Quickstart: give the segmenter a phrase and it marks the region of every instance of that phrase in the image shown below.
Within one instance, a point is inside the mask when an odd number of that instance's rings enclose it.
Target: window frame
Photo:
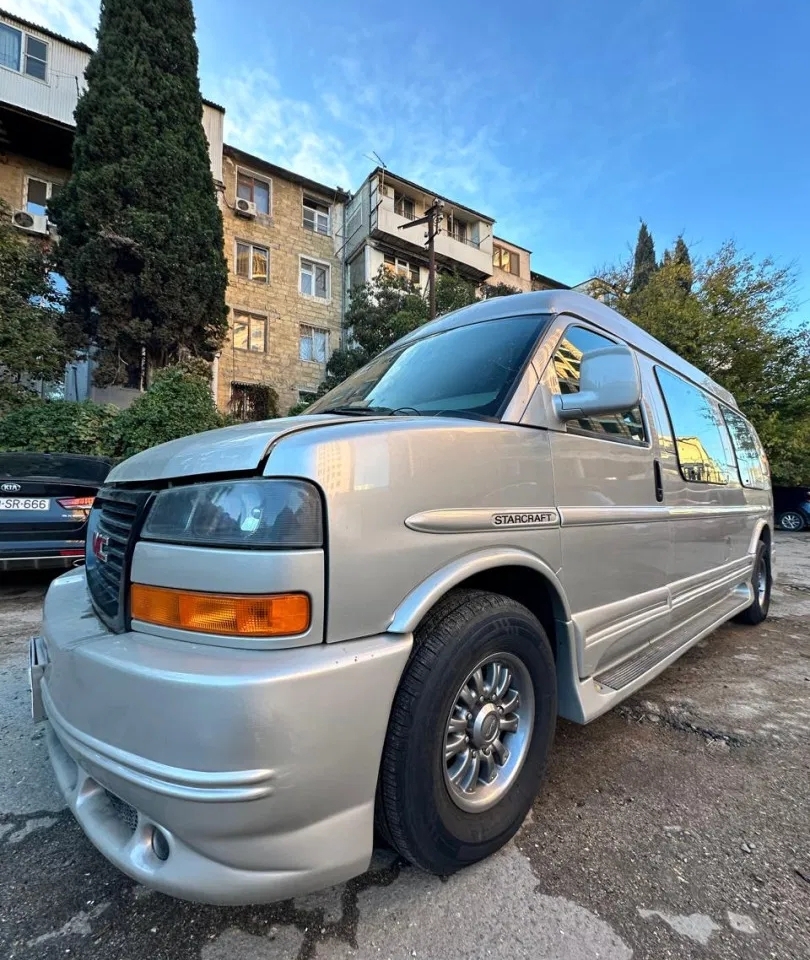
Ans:
[[[299,295],[316,301],[320,303],[330,303],[332,299],[332,282],[331,271],[332,267],[329,262],[308,256],[304,254],[299,254]],[[326,270],[327,280],[327,286],[326,297],[320,297],[315,293],[316,287],[315,279],[316,275],[315,269],[318,265]],[[306,263],[312,267],[312,293],[306,293],[303,289],[303,285],[302,281],[304,273],[304,266]]]
[[[252,390],[258,389],[262,387],[263,383],[250,383],[238,380],[230,380],[231,389],[228,406],[232,416],[240,423],[245,423],[258,422],[262,417],[248,418],[240,418],[233,413],[234,407],[234,393],[235,389],[248,393]],[[248,396],[243,396],[242,403],[248,402],[255,404],[255,398],[251,400]],[[251,413],[256,413],[255,406],[251,406]]]
[[[324,201],[316,196],[304,193],[302,197],[302,224],[304,229],[319,236],[330,237],[332,228],[332,204]],[[318,215],[326,217],[326,228],[324,231],[317,229],[318,219]],[[313,227],[307,225],[305,217],[308,209],[313,211]],[[325,214],[317,208],[323,208],[326,212]],[[307,202],[315,206],[307,207]]]
[[[395,188],[394,191],[394,210],[395,214],[409,220],[413,220],[417,218],[416,210],[417,206],[416,201],[414,198]],[[409,215],[405,210],[407,204],[410,204],[411,212]],[[398,203],[401,207],[401,210],[397,209]]]
[[[662,363],[655,361],[653,365],[654,376],[664,405],[670,429],[670,435],[674,445],[674,450],[681,478],[686,483],[698,484],[702,486],[720,488],[732,486],[731,463],[724,463],[727,473],[725,480],[719,481],[695,479],[686,475],[680,456],[678,448],[678,434],[675,427],[666,393],[659,375],[659,371],[663,371],[684,383],[704,398],[714,413],[722,419],[722,413],[719,402],[713,396],[689,379]],[[723,419],[722,423],[715,419],[715,423],[722,448],[727,452],[724,440],[724,432],[729,437],[730,451],[736,462],[736,453],[727,428]]]
[[[249,310],[238,307],[231,308],[232,315],[231,334],[232,349],[251,354],[267,354],[269,337],[269,316],[263,313]],[[263,350],[252,349],[252,324],[253,320],[262,322],[264,327]],[[237,346],[235,335],[237,322],[246,323],[247,329],[247,347]]]
[[[255,181],[258,181],[267,185],[268,189],[268,208],[267,212],[257,209],[257,216],[273,217],[273,182],[271,178],[249,168],[237,164],[236,170],[235,185],[235,200],[249,198],[240,198],[239,193],[239,180],[240,176],[248,177]],[[248,201],[255,203],[255,199],[251,198]]]
[[[644,381],[642,376],[641,381],[642,389],[638,407],[643,433],[643,440],[637,440],[619,435],[588,430],[575,425],[575,421],[568,421],[564,424],[562,432],[576,436],[620,444],[634,448],[652,450],[652,433],[648,414],[644,400]],[[623,345],[635,353],[635,348],[630,344],[576,316],[570,315],[561,315],[561,319],[569,321],[562,330],[550,353],[546,371],[551,371],[559,389],[559,378],[555,364],[555,357],[567,333],[573,328],[580,328],[615,345]],[[547,378],[547,372],[544,372],[543,379]]]
[[[25,33],[25,40],[24,51],[21,46],[21,73],[29,78],[45,84],[48,84],[51,43],[45,39],[29,33]],[[28,49],[28,45],[30,38],[41,44],[45,47],[45,56],[44,60],[29,53]],[[27,62],[29,57],[36,62],[44,64],[44,77],[40,77],[27,71]]]
[[[311,323],[302,323],[299,324],[299,361],[303,363],[312,364],[323,366],[328,362],[330,356],[331,334],[331,330],[327,327],[318,327]],[[312,334],[317,333],[321,333],[325,334],[325,356],[324,360],[320,360],[315,357],[314,344],[314,338],[312,338],[313,354],[313,359],[307,359],[301,356],[301,345],[304,335],[305,330]]]
[[[48,205],[47,201],[51,200],[53,196],[53,187],[59,187],[60,191],[64,185],[64,181],[60,180],[49,180],[32,173],[27,173],[23,180],[22,204],[21,209],[35,217],[48,217]],[[28,186],[32,180],[45,184],[45,213],[32,213],[28,208]]]
[[[236,238],[234,241],[234,275],[240,279],[260,283],[269,284],[270,280],[271,261],[270,258],[270,248],[260,244],[256,244],[251,241]],[[263,251],[266,255],[267,269],[265,278],[253,276],[253,250],[258,250]],[[249,251],[248,267],[248,275],[238,273],[239,251],[239,246],[247,247]]]
[[[751,490],[768,490],[770,486],[770,471],[765,451],[759,438],[752,424],[739,410],[733,408],[722,402],[718,402],[722,419],[731,444],[731,448],[738,474],[740,483],[743,488]],[[744,479],[733,431],[729,425],[728,416],[736,417],[744,424],[753,442],[764,478],[763,485],[748,483]]]
[[[18,63],[16,67],[0,64],[0,69],[4,69],[40,83],[48,84],[51,58],[51,42],[43,37],[37,36],[10,23],[0,20],[0,26],[20,36]],[[45,77],[40,77],[31,73],[26,69],[28,57],[39,62],[44,62],[39,58],[28,53],[28,38],[31,38],[45,47]]]
[[[409,279],[412,284],[417,287],[421,287],[421,266],[410,260],[393,253],[383,252],[383,265],[385,269],[393,267],[390,271],[393,275]],[[402,274],[399,270],[400,265],[404,265],[406,272]],[[416,274],[417,279],[414,279],[414,274]]]

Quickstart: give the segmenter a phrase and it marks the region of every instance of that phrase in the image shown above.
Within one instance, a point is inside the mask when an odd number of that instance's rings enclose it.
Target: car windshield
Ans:
[[[537,338],[550,319],[547,315],[532,315],[482,322],[437,333],[387,350],[308,408],[307,413],[371,413],[463,416],[497,418]]]
[[[45,478],[90,483],[103,483],[111,468],[110,462],[101,458],[56,454],[15,453],[13,454],[0,454],[0,478],[7,479]]]

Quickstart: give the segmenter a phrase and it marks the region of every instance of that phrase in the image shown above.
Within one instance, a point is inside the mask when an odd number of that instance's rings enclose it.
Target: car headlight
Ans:
[[[141,533],[143,539],[191,545],[264,549],[318,548],[323,545],[323,524],[321,498],[315,487],[304,481],[253,478],[249,479],[195,484],[163,490],[156,497]]]

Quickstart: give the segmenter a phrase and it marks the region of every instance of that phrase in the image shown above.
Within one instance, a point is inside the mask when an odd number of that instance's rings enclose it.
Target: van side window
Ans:
[[[583,354],[590,351],[614,345],[613,341],[583,327],[571,326],[564,332],[553,357],[553,369],[557,379],[558,389],[562,395],[579,392],[580,365]],[[640,409],[637,407],[624,413],[607,415],[570,421],[567,425],[568,432],[585,434],[626,443],[644,444],[646,440],[645,431]]]
[[[725,406],[721,406],[722,413],[730,434],[739,472],[741,482],[743,486],[758,489],[767,489],[769,485],[768,480],[768,470],[762,449],[752,428],[743,417]]]
[[[724,442],[718,415],[709,397],[698,388],[666,369],[656,366],[655,371],[666,405],[673,433],[681,474],[685,480],[696,483],[725,484],[730,481]]]

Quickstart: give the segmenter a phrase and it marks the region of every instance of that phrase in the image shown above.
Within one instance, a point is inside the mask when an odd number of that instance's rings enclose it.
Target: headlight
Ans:
[[[196,484],[164,490],[157,495],[142,531],[143,539],[185,544],[263,549],[284,548],[315,548],[323,545],[323,528],[321,499],[315,487],[301,480],[251,479]]]

